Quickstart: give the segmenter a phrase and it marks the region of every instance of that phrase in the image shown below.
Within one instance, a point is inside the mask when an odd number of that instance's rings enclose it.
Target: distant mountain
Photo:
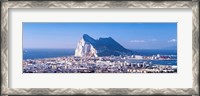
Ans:
[[[77,47],[75,51],[75,56],[84,57],[84,56],[89,57],[107,56],[111,56],[112,55],[116,56],[123,55],[130,55],[134,53],[132,51],[125,48],[117,42],[112,38],[111,37],[105,38],[94,39],[88,35],[86,34],[84,34],[79,42],[78,41]]]

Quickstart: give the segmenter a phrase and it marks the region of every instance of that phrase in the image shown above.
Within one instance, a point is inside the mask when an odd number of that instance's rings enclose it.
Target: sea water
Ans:
[[[69,56],[73,56],[75,53],[75,49],[23,49],[23,57],[24,61],[26,59],[31,59],[48,58],[60,57]],[[131,50],[137,53],[138,55],[147,56],[158,55],[156,54],[163,55],[172,56],[173,58],[177,58],[177,52],[176,50],[172,50],[156,49],[133,49],[135,50]],[[132,60],[132,62],[144,62],[142,61],[152,62],[154,64],[171,65],[177,65],[177,60]]]

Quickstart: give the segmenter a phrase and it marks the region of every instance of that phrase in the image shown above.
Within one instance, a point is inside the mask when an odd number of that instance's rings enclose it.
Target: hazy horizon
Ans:
[[[103,37],[101,38],[111,37],[120,44],[124,47],[128,49],[163,49],[169,47],[177,46],[177,23],[32,23],[26,22],[24,23],[23,24],[23,49],[75,49],[79,40],[80,40],[83,34],[87,34],[93,38],[96,39]]]
[[[22,48],[25,49],[64,49],[71,50],[75,50],[77,48]],[[158,48],[156,49],[148,49],[151,50],[175,50],[177,49],[172,49],[162,48]],[[144,50],[149,50],[147,49],[142,48],[138,49],[131,49],[127,48],[127,49],[132,50],[141,50],[139,49]],[[174,47],[176,46],[171,46]]]

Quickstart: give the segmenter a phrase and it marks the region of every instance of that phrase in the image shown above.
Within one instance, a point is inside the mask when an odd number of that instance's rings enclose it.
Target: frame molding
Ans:
[[[199,6],[199,2],[197,1],[2,1],[1,12],[1,75],[2,79],[1,85],[2,95],[73,95],[77,94],[92,95],[181,95],[199,95]],[[8,15],[9,8],[191,8],[192,10],[192,22],[193,20],[192,27],[193,25],[192,32],[193,39],[192,50],[193,54],[192,57],[193,63],[192,67],[193,75],[193,87],[191,88],[178,88],[174,89],[170,88],[141,88],[104,88],[75,88],[22,88],[18,89],[14,88],[9,88],[8,85],[9,78],[8,77],[8,59],[9,61],[8,54],[8,38],[9,30],[8,25],[8,21],[9,13]]]

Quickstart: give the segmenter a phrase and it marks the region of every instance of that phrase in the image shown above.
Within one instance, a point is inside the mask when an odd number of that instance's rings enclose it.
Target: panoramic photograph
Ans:
[[[177,73],[177,23],[141,23],[137,22],[125,23],[111,23],[107,22],[103,23],[65,23],[43,22],[23,22],[22,30],[23,36],[23,48],[22,73]]]

